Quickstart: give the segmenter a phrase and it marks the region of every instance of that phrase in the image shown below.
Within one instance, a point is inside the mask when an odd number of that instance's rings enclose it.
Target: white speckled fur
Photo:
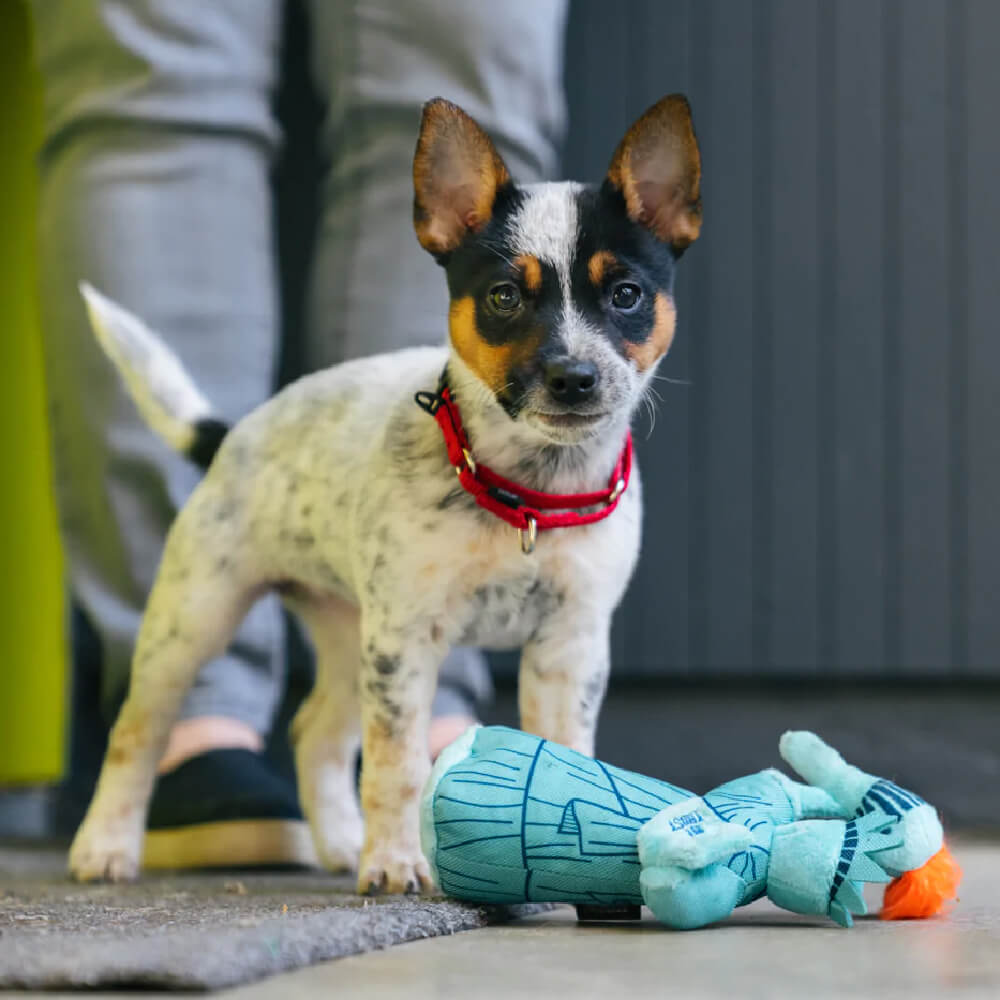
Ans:
[[[79,285],[95,335],[104,350],[113,361],[126,381],[138,409],[148,423],[171,447],[183,452],[191,445],[195,422],[213,416],[211,406],[184,370],[179,359],[143,322],[100,293],[85,281]]]
[[[311,632],[319,663],[316,687],[293,724],[301,796],[322,860],[333,869],[354,866],[360,853],[359,884],[400,891],[430,884],[419,841],[419,794],[428,773],[427,730],[436,669],[451,645],[461,643],[497,648],[523,647],[519,690],[523,728],[590,754],[609,667],[609,625],[638,555],[640,528],[640,487],[637,471],[614,516],[590,526],[544,533],[533,555],[523,555],[514,529],[473,505],[458,487],[436,423],[412,401],[416,390],[433,390],[445,362],[478,460],[527,485],[555,492],[597,491],[608,483],[644,378],[581,321],[569,306],[564,314],[568,337],[587,340],[616,408],[590,436],[554,449],[552,433],[507,415],[489,390],[448,349],[416,349],[351,362],[301,379],[235,426],[172,529],[139,635],[130,694],[113,732],[97,793],[71,851],[71,869],[80,879],[133,877],[138,872],[145,814],[156,765],[184,695],[202,664],[222,649],[251,603],[267,589],[278,589]],[[524,248],[568,269],[570,244],[551,233],[556,214],[569,226],[570,186],[533,192]],[[365,834],[353,790],[353,758],[360,734],[365,763],[362,788]],[[109,308],[104,331],[127,322],[108,300],[93,299],[91,310]],[[548,230],[548,244],[527,237]],[[128,366],[132,360],[112,350],[116,362]],[[134,387],[137,372],[125,370],[126,381]]]

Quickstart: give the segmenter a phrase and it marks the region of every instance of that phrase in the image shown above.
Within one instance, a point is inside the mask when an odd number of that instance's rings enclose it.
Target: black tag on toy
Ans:
[[[636,921],[641,920],[641,906],[636,904],[601,905],[590,904],[577,904],[576,909],[578,921],[583,922],[603,922]]]

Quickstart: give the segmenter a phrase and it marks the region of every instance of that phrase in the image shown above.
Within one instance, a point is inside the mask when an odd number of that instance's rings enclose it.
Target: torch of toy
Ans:
[[[922,919],[932,917],[945,910],[948,904],[955,899],[962,875],[960,867],[945,844],[922,868],[904,873],[886,888],[880,917],[885,920]]]

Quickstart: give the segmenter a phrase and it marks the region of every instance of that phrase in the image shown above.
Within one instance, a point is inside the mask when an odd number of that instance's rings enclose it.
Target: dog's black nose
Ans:
[[[550,361],[545,367],[545,382],[550,394],[555,401],[567,405],[575,405],[584,402],[592,397],[598,383],[598,371],[593,363],[569,358]]]

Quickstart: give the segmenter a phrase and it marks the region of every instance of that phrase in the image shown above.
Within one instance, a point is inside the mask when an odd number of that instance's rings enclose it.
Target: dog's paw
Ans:
[[[74,878],[82,882],[104,881],[117,882],[133,881],[139,876],[141,841],[130,834],[114,834],[91,830],[85,827],[78,832],[71,847],[69,857],[69,869]]]
[[[358,893],[372,895],[384,892],[392,894],[430,892],[435,888],[428,864],[420,851],[385,843],[365,851],[362,856],[359,872]]]
[[[325,817],[321,815],[312,830],[317,856],[322,867],[331,872],[357,871],[363,839],[363,825],[360,816],[349,816]]]

